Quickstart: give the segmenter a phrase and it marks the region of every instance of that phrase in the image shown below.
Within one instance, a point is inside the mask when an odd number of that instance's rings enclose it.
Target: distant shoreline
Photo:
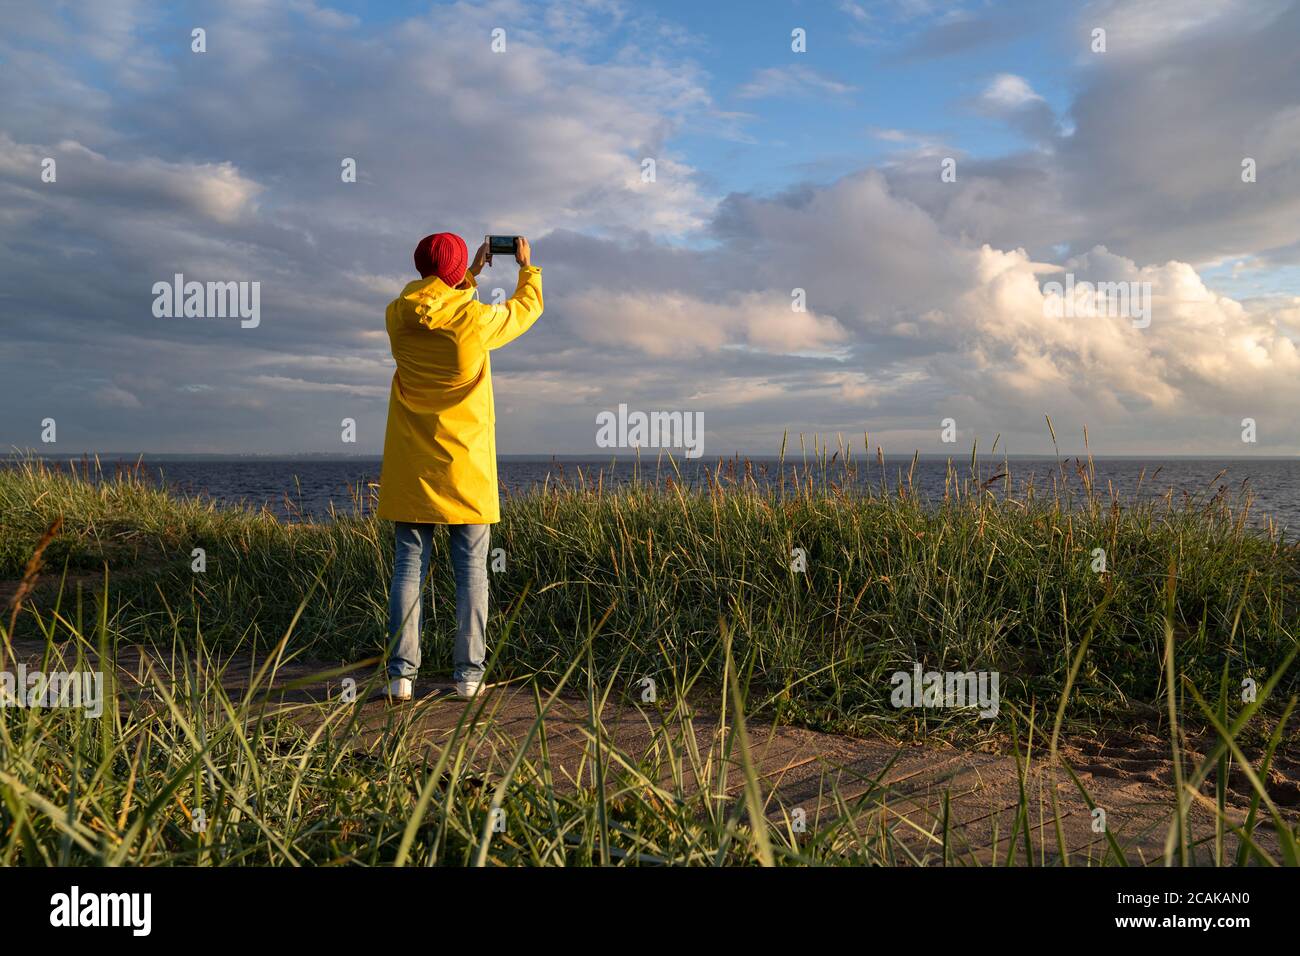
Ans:
[[[43,454],[14,449],[8,455],[9,460],[30,456],[46,461],[61,461],[89,459],[156,462],[175,461],[197,462],[202,461],[225,462],[241,461],[274,462],[375,462],[383,460],[380,454],[343,455],[314,453],[286,454],[72,452],[57,455]],[[1236,456],[1225,454],[1090,454],[1084,451],[1052,453],[981,454],[981,461],[1048,461],[1091,458],[1096,461],[1205,461],[1242,462],[1265,461],[1300,461],[1298,455],[1260,455]],[[517,462],[541,462],[560,461],[589,462],[611,461],[630,462],[651,460],[660,457],[661,449],[648,449],[639,456],[624,452],[616,454],[579,453],[533,454],[498,454],[498,460]],[[693,463],[735,459],[763,462],[779,462],[783,456],[772,454],[749,454],[735,452],[690,459]],[[955,451],[951,454],[919,453],[919,459],[936,461],[969,459],[969,451]],[[885,452],[885,460],[912,460],[913,453]],[[805,456],[802,452],[787,452],[783,459],[790,462],[802,460]],[[875,460],[875,455],[855,450],[854,458]],[[674,454],[677,461],[687,461],[682,454]],[[806,457],[815,458],[811,452]]]

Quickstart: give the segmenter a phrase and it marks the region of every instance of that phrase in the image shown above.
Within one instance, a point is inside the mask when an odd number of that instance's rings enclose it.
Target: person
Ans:
[[[486,241],[467,268],[467,246],[461,237],[450,233],[437,233],[420,240],[413,257],[420,278],[407,284],[386,309],[386,327],[396,368],[391,387],[380,482],[378,517],[395,522],[395,555],[389,602],[387,680],[384,695],[391,701],[410,701],[421,662],[420,634],[422,593],[437,525],[447,525],[455,584],[456,618],[453,679],[460,697],[475,697],[482,686],[486,650],[485,633],[488,603],[487,564],[491,525],[500,520],[495,439],[495,413],[489,353],[525,333],[543,313],[541,269],[532,264],[529,242],[521,236],[514,241],[519,280],[512,298],[496,306],[478,300],[476,278],[492,257]]]

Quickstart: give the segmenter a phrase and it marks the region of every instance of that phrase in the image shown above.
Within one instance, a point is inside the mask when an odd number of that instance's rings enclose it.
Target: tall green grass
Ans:
[[[986,478],[978,461],[950,469],[948,491],[940,501],[921,501],[906,473],[863,494],[855,460],[818,451],[812,463],[790,466],[782,482],[761,482],[742,462],[720,467],[706,487],[688,488],[670,476],[620,487],[583,476],[506,500],[492,546],[504,549],[505,569],[491,576],[495,621],[514,614],[517,634],[495,659],[498,678],[535,674],[553,682],[579,657],[579,677],[606,681],[616,660],[626,673],[660,681],[693,661],[707,687],[723,687],[721,618],[728,620],[733,660],[777,718],[823,729],[915,735],[1006,731],[1006,721],[980,721],[964,711],[897,711],[888,704],[889,675],[919,662],[928,670],[998,670],[1003,700],[1024,709],[1057,707],[1086,631],[1089,651],[1078,660],[1064,726],[1095,726],[1107,720],[1167,720],[1166,625],[1173,629],[1176,666],[1198,688],[1265,680],[1293,650],[1300,634],[1300,549],[1281,534],[1251,524],[1247,499],[1231,499],[1212,486],[1201,497],[1147,496],[1127,502],[1097,487],[1090,462],[1064,466],[1046,489],[1014,484],[1007,462]],[[19,577],[32,548],[54,520],[64,523],[47,552],[46,589],[68,572],[67,599],[111,569],[110,614],[120,639],[162,643],[199,630],[212,648],[267,647],[282,636],[314,582],[320,581],[295,630],[296,648],[330,661],[351,662],[382,652],[392,531],[359,500],[331,522],[284,522],[269,514],[169,496],[130,471],[90,479],[25,458],[0,471],[0,579]],[[448,671],[454,623],[445,536],[435,538],[432,609],[426,628],[428,672]],[[583,623],[594,613],[607,615],[589,650]],[[207,550],[206,573],[190,570],[194,548]],[[1283,674],[1282,696],[1297,689],[1295,671]],[[1092,570],[1096,548],[1106,551],[1106,573]],[[792,570],[795,548],[806,556],[806,571]]]
[[[583,623],[582,649],[555,680],[531,680],[536,717],[525,731],[497,725],[490,694],[463,708],[453,729],[431,749],[414,726],[430,708],[463,706],[435,700],[389,710],[378,733],[362,734],[366,683],[358,695],[290,704],[267,690],[293,656],[295,624],[259,656],[255,675],[232,694],[221,657],[197,634],[174,624],[169,645],[157,647],[133,675],[118,666],[125,638],[108,614],[107,582],[98,599],[76,609],[57,606],[30,615],[44,638],[43,671],[101,669],[109,676],[112,705],[96,720],[75,709],[0,709],[0,865],[534,865],[1126,865],[1146,862],[1108,831],[1104,844],[1070,853],[1061,828],[1062,809],[1054,788],[1048,806],[1025,786],[1034,761],[1055,762],[1061,707],[1046,758],[1034,741],[1045,734],[1032,714],[1010,707],[1021,787],[1013,825],[989,846],[972,846],[949,816],[949,794],[937,819],[900,807],[901,797],[884,781],[889,765],[846,795],[842,777],[826,777],[824,798],[800,821],[758,769],[747,727],[755,700],[750,680],[733,662],[729,627],[722,621],[722,689],[715,722],[698,735],[691,683],[708,668],[664,662],[672,676],[656,705],[642,709],[649,740],[635,752],[612,746],[605,724],[608,703],[627,677],[616,662],[606,683],[597,684],[590,654],[609,618]],[[1295,831],[1270,800],[1262,782],[1296,698],[1287,704],[1260,762],[1251,764],[1237,739],[1273,699],[1294,650],[1249,706],[1235,707],[1226,692],[1210,705],[1187,683],[1187,691],[1218,734],[1211,752],[1184,773],[1174,795],[1165,862],[1173,864],[1296,864]],[[559,695],[577,693],[588,699],[580,763],[562,778],[550,755],[545,718]],[[1221,788],[1226,760],[1245,771],[1254,793],[1248,818],[1236,822],[1205,797],[1202,785],[1217,769]],[[1194,802],[1209,804],[1213,831],[1196,833],[1187,813]],[[1174,753],[1181,735],[1173,681],[1167,689]],[[519,638],[517,617],[504,621],[498,642],[507,647]],[[1072,769],[1065,767],[1089,808],[1095,803]],[[305,680],[336,679],[350,671],[340,668]],[[1054,819],[1036,838],[1029,822]]]

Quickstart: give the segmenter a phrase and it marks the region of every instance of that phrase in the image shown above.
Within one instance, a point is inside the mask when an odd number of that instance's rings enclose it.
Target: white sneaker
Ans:
[[[398,678],[389,682],[384,695],[389,699],[395,701],[411,701],[413,694],[413,680],[405,678]]]
[[[459,681],[455,683],[457,696],[464,698],[473,698],[479,694],[482,685],[480,681]]]

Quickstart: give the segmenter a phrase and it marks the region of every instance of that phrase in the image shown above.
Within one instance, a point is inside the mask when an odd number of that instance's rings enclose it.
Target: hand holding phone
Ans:
[[[514,256],[518,264],[522,267],[530,266],[530,247],[527,239],[521,236],[509,236],[489,235],[484,238],[487,251],[486,261],[490,265],[492,261],[492,256],[498,254]]]

